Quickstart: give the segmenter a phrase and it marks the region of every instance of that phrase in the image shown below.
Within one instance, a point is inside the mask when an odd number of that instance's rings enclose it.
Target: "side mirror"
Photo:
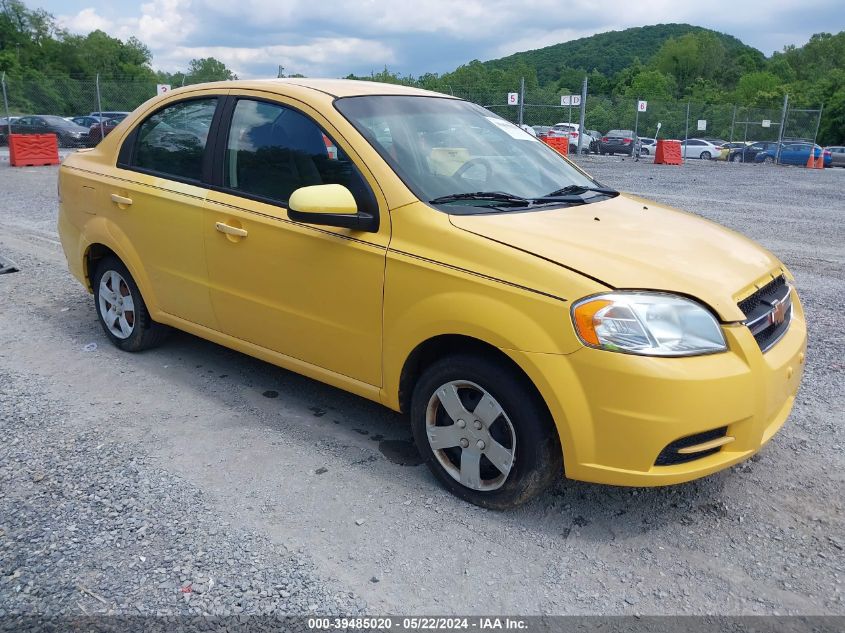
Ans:
[[[302,187],[294,191],[288,202],[288,217],[292,220],[309,224],[324,225],[348,228],[361,231],[376,231],[378,227],[378,219],[371,214],[358,210],[356,202],[351,192],[345,186],[335,184]]]

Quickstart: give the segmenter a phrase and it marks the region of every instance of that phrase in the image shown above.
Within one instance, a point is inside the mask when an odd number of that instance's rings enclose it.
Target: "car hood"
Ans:
[[[738,321],[745,318],[736,303],[752,284],[769,274],[777,274],[783,265],[767,250],[741,235],[698,216],[628,195],[621,195],[601,202],[556,209],[481,215],[451,215],[450,220],[455,227],[535,255],[585,275],[612,288],[646,289],[672,292],[695,297],[712,307],[724,321]]]

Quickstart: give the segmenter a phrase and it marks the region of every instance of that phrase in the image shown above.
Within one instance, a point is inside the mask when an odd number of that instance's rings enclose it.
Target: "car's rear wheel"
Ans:
[[[154,321],[150,316],[140,291],[132,276],[124,264],[115,256],[108,256],[99,260],[93,280],[94,298],[100,323],[111,342],[124,351],[136,352],[153,347],[161,343],[168,333],[167,327]]]
[[[773,164],[775,161],[774,157],[770,156],[766,156],[763,160],[764,163],[769,164]]]
[[[450,492],[471,503],[493,509],[512,508],[536,496],[562,474],[562,455],[555,427],[543,403],[522,377],[503,363],[482,355],[455,355],[443,359],[428,367],[417,382],[412,396],[411,423],[417,447],[434,475]]]

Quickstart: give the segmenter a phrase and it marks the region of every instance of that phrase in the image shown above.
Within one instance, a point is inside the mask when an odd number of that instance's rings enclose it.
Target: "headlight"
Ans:
[[[620,291],[587,298],[576,303],[572,309],[572,317],[578,337],[588,346],[607,350],[653,356],[689,356],[725,351],[727,347],[722,331],[715,317],[706,308],[691,300],[670,294]]]

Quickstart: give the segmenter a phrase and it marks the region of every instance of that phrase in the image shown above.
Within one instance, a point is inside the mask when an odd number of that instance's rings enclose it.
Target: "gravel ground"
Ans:
[[[845,170],[812,170],[691,162],[680,168],[606,157],[583,157],[579,162],[605,183],[698,213],[751,236],[781,256],[794,273],[807,310],[811,334],[806,379],[786,428],[752,460],[702,480],[663,489],[624,489],[562,481],[542,497],[513,512],[495,513],[468,506],[442,491],[415,456],[407,421],[380,406],[187,335],[176,334],[161,348],[134,356],[110,347],[97,324],[91,298],[69,275],[55,233],[55,167],[10,169],[0,158],[0,253],[18,262],[22,272],[0,277],[0,477],[0,609],[8,613],[183,613],[192,609],[210,612],[296,612],[596,614],[845,614],[845,544],[843,430],[845,395],[842,355],[845,302],[845,231],[841,219]],[[181,592],[186,582],[202,591]]]

